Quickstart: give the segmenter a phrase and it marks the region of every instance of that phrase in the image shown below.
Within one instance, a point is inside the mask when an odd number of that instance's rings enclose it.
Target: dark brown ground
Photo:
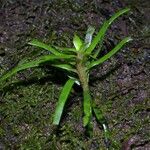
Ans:
[[[146,0],[92,0],[14,0],[1,0],[0,7],[0,74],[2,74],[17,64],[22,58],[33,57],[33,55],[41,55],[43,52],[25,44],[32,38],[36,38],[47,43],[55,43],[61,46],[72,46],[73,33],[76,32],[83,38],[88,25],[93,25],[98,30],[103,21],[108,18],[119,9],[129,6],[131,7],[131,12],[118,19],[111,27],[107,33],[104,43],[105,47],[103,54],[107,53],[115,44],[124,37],[130,35],[133,37],[134,41],[126,46],[116,55],[108,61],[92,71],[90,78],[90,82],[91,91],[96,102],[101,108],[107,117],[109,126],[112,133],[112,141],[114,141],[114,150],[150,150],[150,104],[149,97],[150,89],[149,84],[150,32],[150,3]],[[0,150],[14,150],[18,149],[25,150],[106,150],[103,140],[103,132],[98,126],[94,119],[94,130],[93,137],[89,138],[84,135],[85,130],[82,126],[82,98],[80,90],[74,91],[67,106],[57,134],[55,129],[52,125],[52,115],[54,111],[59,93],[64,83],[60,80],[62,73],[58,72],[52,68],[44,68],[31,69],[18,74],[10,80],[6,82],[5,88],[1,90],[0,105]]]

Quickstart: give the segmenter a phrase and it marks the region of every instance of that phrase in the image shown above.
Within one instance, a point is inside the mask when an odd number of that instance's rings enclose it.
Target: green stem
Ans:
[[[92,99],[90,93],[88,82],[88,75],[86,71],[86,68],[84,64],[84,56],[80,53],[78,51],[77,57],[77,61],[76,65],[77,71],[80,81],[81,85],[83,89],[83,96],[84,100],[83,103],[84,113],[83,122],[84,126],[86,126],[90,123],[92,114],[91,99]]]
[[[84,64],[84,56],[80,53],[78,51],[77,58],[76,67],[77,71],[80,81],[81,85],[83,89],[83,91],[89,91],[88,78],[88,76],[86,70],[87,70]]]

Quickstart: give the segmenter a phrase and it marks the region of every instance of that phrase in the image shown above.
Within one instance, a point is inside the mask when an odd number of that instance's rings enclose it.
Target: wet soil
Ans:
[[[126,46],[116,55],[102,65],[92,71],[90,77],[90,86],[92,94],[97,104],[103,111],[107,119],[112,134],[111,137],[113,144],[111,149],[118,150],[150,150],[150,128],[149,124],[150,116],[150,103],[149,99],[150,95],[149,76],[150,70],[149,62],[150,54],[150,3],[146,0],[116,0],[112,1],[106,0],[37,0],[1,0],[0,7],[0,75],[14,66],[24,58],[32,58],[46,53],[38,49],[36,49],[26,44],[31,38],[36,38],[47,43],[53,43],[62,46],[72,47],[72,41],[73,35],[76,31],[83,38],[88,25],[94,26],[97,32],[103,21],[108,18],[118,10],[125,7],[131,7],[130,13],[118,19],[111,27],[107,33],[104,43],[104,49],[101,55],[105,54],[110,50],[124,37],[130,35],[134,40]],[[93,119],[94,127],[93,136],[89,138],[85,134],[85,130],[82,125],[82,94],[80,89],[74,89],[67,105],[59,128],[52,127],[52,117],[60,91],[62,88],[66,77],[62,78],[63,73],[51,68],[44,67],[44,68],[29,69],[18,74],[6,82],[0,92],[0,150],[14,150],[18,149],[27,150],[83,150],[100,150],[106,149],[103,137],[103,132],[100,126]]]

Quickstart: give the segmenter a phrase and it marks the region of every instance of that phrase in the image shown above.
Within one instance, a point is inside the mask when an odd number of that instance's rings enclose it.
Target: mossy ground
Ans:
[[[148,18],[149,6],[147,1],[140,2],[136,1],[136,6],[134,1],[121,1],[115,0],[111,2],[99,0],[90,1],[72,1],[68,0],[40,1],[16,1],[6,0],[1,2],[1,8],[0,12],[1,16],[0,29],[1,40],[0,51],[0,75],[24,58],[33,58],[46,52],[31,47],[26,44],[31,38],[36,38],[47,43],[54,43],[60,46],[72,46],[73,33],[76,32],[83,37],[88,25],[93,25],[97,30],[105,19],[110,17],[116,11],[127,6],[131,6],[132,10],[130,14],[121,18],[112,25],[107,34],[104,44],[104,50],[102,55],[106,53],[124,36],[130,35],[134,38],[133,42],[124,48],[114,57],[97,68],[92,71],[90,78],[90,86],[93,97],[96,102],[106,115],[112,134],[112,141],[114,141],[115,150],[120,149],[125,149],[144,150],[150,148],[149,137],[149,112],[150,108],[149,99],[149,66],[148,62],[149,56],[148,52],[150,39],[149,40]],[[1,105],[0,110],[0,149],[5,150],[9,149],[36,150],[78,150],[82,149],[87,150],[101,150],[106,149],[103,139],[103,132],[100,126],[93,119],[94,127],[93,136],[89,139],[85,134],[85,130],[82,125],[82,96],[81,88],[77,87],[74,89],[66,107],[60,126],[57,128],[52,125],[52,118],[59,94],[66,78],[64,73],[47,66],[43,68],[29,69],[18,74],[4,84],[4,89],[0,91],[0,101]]]

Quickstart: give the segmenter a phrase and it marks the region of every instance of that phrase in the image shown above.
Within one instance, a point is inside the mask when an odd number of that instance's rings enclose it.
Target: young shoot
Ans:
[[[51,53],[48,55],[41,56],[32,61],[25,63],[20,63],[15,67],[0,77],[0,82],[4,81],[17,73],[21,71],[29,68],[38,67],[48,63],[54,67],[60,68],[66,72],[68,79],[65,84],[59,97],[58,101],[53,118],[53,125],[59,125],[60,123],[64,108],[72,88],[75,83],[81,86],[83,90],[83,126],[86,127],[91,123],[92,117],[94,115],[100,124],[105,127],[105,133],[106,129],[105,120],[101,110],[97,110],[94,100],[91,96],[89,84],[89,74],[92,69],[106,61],[119,51],[125,44],[133,39],[130,37],[126,37],[122,40],[111,50],[106,54],[100,58],[98,56],[102,49],[95,49],[99,43],[101,48],[102,48],[103,40],[107,30],[114,21],[119,17],[129,11],[129,7],[125,9],[121,10],[114,14],[110,19],[105,21],[102,26],[99,30],[96,36],[93,36],[95,29],[91,26],[88,27],[84,41],[75,33],[73,40],[74,48],[67,48],[61,47],[54,45],[46,44],[35,39],[34,39],[27,44],[38,47],[44,50],[47,50]]]

